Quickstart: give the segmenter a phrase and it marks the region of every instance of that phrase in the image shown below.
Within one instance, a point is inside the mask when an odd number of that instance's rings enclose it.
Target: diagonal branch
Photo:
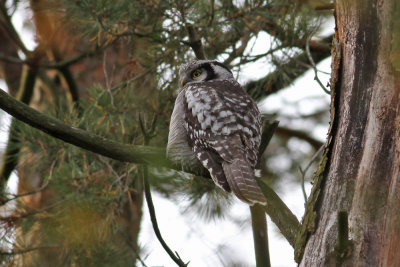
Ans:
[[[266,184],[262,180],[256,179],[261,189],[267,200],[267,204],[264,208],[266,212],[270,217],[273,222],[277,225],[282,234],[288,241],[293,248],[295,245],[298,230],[299,230],[301,225],[296,217],[290,210],[278,195]]]
[[[202,44],[201,39],[197,32],[197,30],[193,25],[187,24],[186,27],[188,34],[189,40],[188,42],[182,41],[184,43],[190,46],[194,52],[198,60],[199,59],[206,59],[206,57],[204,49]]]
[[[172,163],[165,158],[165,150],[161,148],[142,146],[135,146],[124,144],[106,139],[102,137],[89,133],[87,131],[67,125],[55,118],[46,115],[34,109],[10,96],[2,90],[0,90],[0,108],[2,109],[17,119],[22,121],[56,138],[66,142],[101,155],[115,159],[120,161],[174,168]]]
[[[308,133],[301,130],[298,130],[285,127],[279,127],[276,129],[276,133],[279,135],[286,137],[295,137],[303,140],[307,142],[316,150],[318,150],[323,144],[324,143],[314,138]]]
[[[39,112],[12,97],[2,90],[0,90],[0,108],[2,109],[17,119],[54,137],[61,140],[87,150],[119,161],[141,164],[146,164],[158,167],[164,167],[177,170],[181,170],[181,166],[175,165],[170,161],[166,157],[165,149],[155,147],[123,144],[118,142],[112,141],[90,133],[82,129],[70,126],[65,124],[59,120]],[[268,204],[264,209],[291,244],[293,245],[296,233],[300,225],[297,219],[274,191],[264,183],[258,179],[260,186],[264,193]],[[194,174],[199,174],[193,171],[187,171]],[[263,137],[265,140],[269,139]]]

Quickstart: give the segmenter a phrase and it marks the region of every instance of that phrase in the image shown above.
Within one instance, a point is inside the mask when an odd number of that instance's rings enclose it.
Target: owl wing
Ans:
[[[204,167],[208,169],[215,183],[227,191],[233,191],[238,198],[250,204],[257,202],[265,204],[265,199],[258,186],[254,174],[254,169],[257,159],[257,154],[261,136],[261,127],[260,114],[256,104],[244,91],[236,81],[224,80],[216,80],[188,85],[185,92],[185,121],[188,134],[189,144]]]

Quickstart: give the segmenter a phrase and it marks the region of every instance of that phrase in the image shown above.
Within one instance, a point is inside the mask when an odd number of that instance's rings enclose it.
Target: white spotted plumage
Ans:
[[[267,204],[265,198],[257,184],[254,169],[257,159],[258,148],[261,140],[261,122],[260,113],[255,102],[248,96],[240,85],[234,78],[230,70],[219,62],[203,60],[189,63],[182,66],[180,70],[180,78],[182,86],[179,91],[171,119],[169,137],[167,149],[168,156],[173,160],[182,164],[184,168],[191,169],[204,167],[208,170],[214,182],[228,192],[232,191],[241,200],[251,205],[255,203]],[[187,155],[190,149],[193,155]]]

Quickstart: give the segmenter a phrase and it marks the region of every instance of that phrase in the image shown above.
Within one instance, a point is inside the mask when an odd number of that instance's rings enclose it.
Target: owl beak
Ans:
[[[181,89],[183,87],[184,79],[182,79],[181,82]]]

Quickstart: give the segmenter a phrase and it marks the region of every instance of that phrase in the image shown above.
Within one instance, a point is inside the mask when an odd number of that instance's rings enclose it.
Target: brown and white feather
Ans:
[[[257,183],[254,170],[257,160],[257,154],[261,139],[261,116],[256,104],[229,72],[223,79],[212,79],[199,82],[188,82],[179,93],[171,120],[170,132],[167,151],[170,157],[176,161],[180,161],[182,165],[200,164],[208,170],[214,182],[228,192],[232,191],[240,200],[252,205],[256,203],[266,204],[266,200]],[[180,69],[184,73],[190,69],[187,65]],[[181,133],[170,133],[173,128],[178,129]]]

